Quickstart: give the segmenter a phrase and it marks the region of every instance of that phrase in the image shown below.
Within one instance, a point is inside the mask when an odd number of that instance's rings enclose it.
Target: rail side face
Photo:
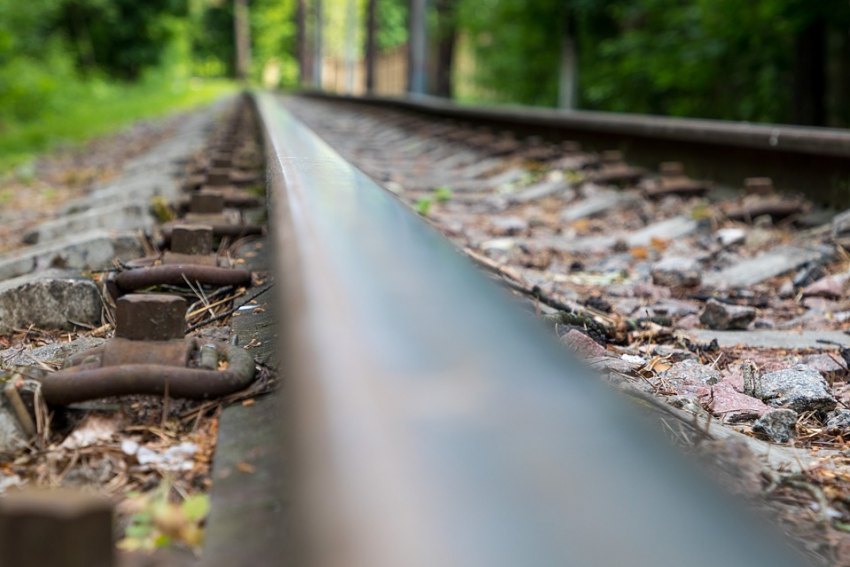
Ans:
[[[412,212],[346,162],[289,113],[274,95],[255,94],[266,135],[277,249],[284,396],[291,406],[281,423],[292,442],[294,527],[292,564],[314,567],[533,567],[574,565],[693,566],[801,565],[801,559],[659,439],[625,402],[567,356],[554,340]]]
[[[631,163],[655,170],[661,161],[681,161],[690,176],[705,178],[734,187],[741,187],[746,177],[770,176],[780,191],[800,193],[815,202],[837,208],[850,208],[850,130],[841,129],[759,124],[718,120],[675,118],[657,116],[588,111],[575,111],[519,106],[467,106],[436,97],[356,97],[307,91],[307,96],[404,109],[443,118],[449,118],[499,129],[511,130],[520,135],[536,135],[555,140],[578,140],[589,150],[621,149]]]

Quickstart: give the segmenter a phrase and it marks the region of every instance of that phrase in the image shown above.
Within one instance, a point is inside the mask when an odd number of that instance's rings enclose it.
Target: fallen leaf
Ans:
[[[648,258],[649,254],[647,247],[635,247],[630,250],[633,257],[638,260],[644,260]]]
[[[663,372],[669,369],[672,365],[667,358],[659,356],[655,356],[638,369],[638,371],[645,375],[649,376]]]
[[[669,240],[657,237],[651,237],[651,244],[652,248],[658,251],[665,251],[669,244]]]
[[[252,474],[256,471],[256,467],[248,463],[244,462],[239,462],[236,466],[238,470],[244,473],[248,474]]]

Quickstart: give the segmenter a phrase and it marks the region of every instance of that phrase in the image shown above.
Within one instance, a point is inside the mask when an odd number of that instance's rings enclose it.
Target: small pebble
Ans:
[[[756,310],[750,307],[726,304],[712,298],[708,300],[704,310],[700,316],[700,321],[710,328],[717,330],[745,330],[756,317]]]

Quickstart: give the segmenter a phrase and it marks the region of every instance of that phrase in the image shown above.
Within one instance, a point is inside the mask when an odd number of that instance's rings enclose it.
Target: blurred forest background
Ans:
[[[847,127],[850,119],[850,2],[841,0],[411,0],[0,0],[0,155],[26,155],[59,139],[77,140],[127,120],[209,100],[236,87],[231,78],[242,71],[250,81],[272,87],[318,87],[339,92],[401,94],[410,88],[410,33],[418,12],[426,35],[423,91],[468,102],[503,102],[599,110]],[[242,10],[251,56],[238,66],[234,14]]]

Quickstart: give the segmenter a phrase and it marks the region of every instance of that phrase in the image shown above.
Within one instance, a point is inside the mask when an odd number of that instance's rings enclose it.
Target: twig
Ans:
[[[208,310],[219,306],[230,301],[232,301],[242,296],[245,292],[227,297],[216,302],[212,303],[205,307],[192,311],[185,316],[187,320]]]
[[[209,301],[203,291],[199,284],[197,291],[185,274],[181,274],[184,280],[192,291],[203,303],[205,305],[211,316],[214,316],[214,312],[209,307]]]
[[[167,417],[169,412],[169,405],[170,400],[169,395],[169,382],[170,381],[166,380],[165,385],[162,408],[161,420],[160,427],[164,429],[167,421]]]
[[[273,282],[264,289],[246,298],[244,302],[218,315],[194,325],[193,325],[186,329],[187,334],[198,329],[216,321],[221,320],[231,315],[240,309],[241,307],[260,296],[273,287]]]
[[[221,296],[225,296],[234,290],[234,286],[226,286],[218,289],[206,295],[208,300],[212,300]],[[202,300],[199,300],[194,302],[189,306],[188,311],[191,312],[200,312],[204,310],[198,307],[205,304]]]
[[[803,490],[809,493],[817,502],[819,509],[819,518],[820,522],[828,525],[830,521],[828,510],[829,504],[824,492],[817,486],[801,480],[797,480],[790,478],[786,478],[779,482],[779,486],[785,485],[799,490]]]

